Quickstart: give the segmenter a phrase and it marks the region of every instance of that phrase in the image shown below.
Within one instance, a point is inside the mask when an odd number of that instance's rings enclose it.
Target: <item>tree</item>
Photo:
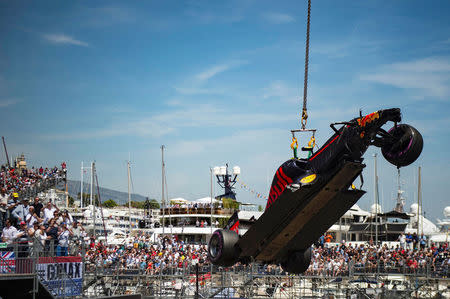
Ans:
[[[150,199],[149,201],[150,205],[150,209],[160,209],[160,205],[158,201],[155,199]]]
[[[68,196],[68,205],[72,207],[74,204],[74,198],[70,196]]]
[[[227,224],[230,218],[231,217],[226,217],[228,218],[218,218],[219,226],[220,228],[224,228]]]
[[[141,201],[131,201],[131,207],[139,209],[144,209],[144,206],[145,202]],[[128,206],[128,203],[126,203],[125,206]]]
[[[259,212],[263,211],[263,209],[262,205],[259,205],[258,207],[258,211],[261,211]]]
[[[115,200],[110,199],[106,200],[105,202],[103,202],[102,206],[108,208],[113,208],[119,205],[114,201]]]
[[[239,202],[231,198],[224,198],[226,197],[222,198],[223,207],[235,210],[239,209]]]

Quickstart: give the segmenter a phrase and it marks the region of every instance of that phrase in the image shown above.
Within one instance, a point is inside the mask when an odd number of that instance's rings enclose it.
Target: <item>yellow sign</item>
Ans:
[[[313,175],[309,175],[301,179],[300,182],[303,184],[307,184],[313,182],[316,178],[316,174],[311,174]]]

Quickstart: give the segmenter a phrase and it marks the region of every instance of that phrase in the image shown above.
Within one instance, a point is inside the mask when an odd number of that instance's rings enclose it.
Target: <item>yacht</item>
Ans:
[[[214,198],[212,202],[210,197],[206,197],[191,201],[181,198],[177,198],[171,199],[168,207],[161,209],[159,222],[161,225],[153,229],[154,236],[172,235],[179,240],[191,243],[205,244],[208,242],[211,235],[216,229],[224,227],[227,223],[229,218],[234,214],[235,209],[229,208],[224,208],[222,199]],[[238,210],[239,223],[239,234],[244,234],[253,222],[259,218],[263,212],[242,210]]]
[[[445,218],[442,220],[438,219],[437,222],[439,227],[439,231],[431,235],[430,240],[432,242],[438,245],[448,244],[450,240],[449,232],[450,224],[450,206],[448,206],[444,208],[443,213]]]

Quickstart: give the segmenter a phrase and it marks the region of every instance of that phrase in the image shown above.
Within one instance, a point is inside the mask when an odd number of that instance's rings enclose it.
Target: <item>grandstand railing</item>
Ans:
[[[328,290],[332,293],[339,289],[341,284],[346,286],[350,285],[354,287],[353,292],[363,292],[365,282],[371,288],[383,288],[386,283],[384,293],[388,292],[387,283],[391,277],[403,277],[403,284],[407,286],[404,290],[417,290],[426,283],[435,284],[447,279],[448,267],[445,272],[433,273],[431,266],[422,271],[406,269],[397,269],[387,272],[381,267],[377,271],[372,267],[368,267],[362,271],[358,267],[350,266],[350,270],[334,275],[325,272],[308,275],[291,275],[282,271],[278,266],[267,270],[267,266],[257,264],[241,265],[229,268],[224,268],[207,265],[199,265],[197,270],[197,264],[179,268],[169,267],[160,272],[156,271],[149,273],[145,269],[122,267],[116,264],[116,267],[96,267],[95,272],[97,280],[104,284],[103,288],[110,291],[104,295],[116,295],[128,293],[134,291],[156,298],[166,297],[198,298],[227,297],[227,291],[240,292],[243,297],[256,297],[254,288],[260,288],[266,292],[265,297],[272,297],[274,292],[291,292],[290,298],[296,298],[301,290],[305,295],[314,291],[320,292]],[[195,287],[198,280],[199,287],[197,296]],[[309,281],[310,285],[300,282],[302,281]]]
[[[36,183],[30,186],[26,186],[21,190],[18,192],[20,198],[30,198],[35,197],[40,193],[45,191],[51,188],[53,188],[60,184],[64,179],[63,177],[50,177]]]

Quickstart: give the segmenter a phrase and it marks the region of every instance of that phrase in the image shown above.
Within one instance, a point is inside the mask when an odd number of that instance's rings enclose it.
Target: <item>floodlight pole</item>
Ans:
[[[81,174],[80,191],[80,207],[82,210],[83,206],[83,179],[84,181],[83,174],[84,170],[83,169],[83,160],[81,163]]]
[[[164,159],[164,150],[165,146],[161,144],[161,151],[162,179],[162,186],[161,201],[163,209],[162,226],[162,232],[163,237],[162,238],[162,242],[161,246],[164,247],[164,243],[165,223],[165,208],[164,189],[165,178],[164,173],[165,173],[164,166],[165,168]],[[162,265],[162,259],[160,262],[160,270],[159,274],[160,284],[160,296],[162,296],[162,270],[163,272]]]
[[[423,213],[422,211],[422,207],[421,188],[421,168],[419,165],[418,172],[418,201],[417,206],[418,204],[417,215],[417,233],[418,239],[420,236],[420,223],[421,219],[420,218],[420,214]],[[423,223],[423,218],[422,220],[422,225]],[[422,234],[423,232],[423,227],[422,229]]]
[[[374,194],[375,208],[375,239],[376,237],[375,244],[377,248],[378,246],[378,203],[379,199],[378,192],[378,184],[377,165],[377,155],[375,152],[374,157],[374,170],[375,190]]]
[[[211,200],[210,207],[210,219],[211,235],[212,237],[213,229],[212,223],[213,219],[213,169],[214,168],[210,167],[210,202]]]
[[[132,225],[131,218],[131,202],[130,185],[130,161],[127,161],[127,165],[128,183],[128,197],[129,215],[129,226],[130,236],[131,234]]]

